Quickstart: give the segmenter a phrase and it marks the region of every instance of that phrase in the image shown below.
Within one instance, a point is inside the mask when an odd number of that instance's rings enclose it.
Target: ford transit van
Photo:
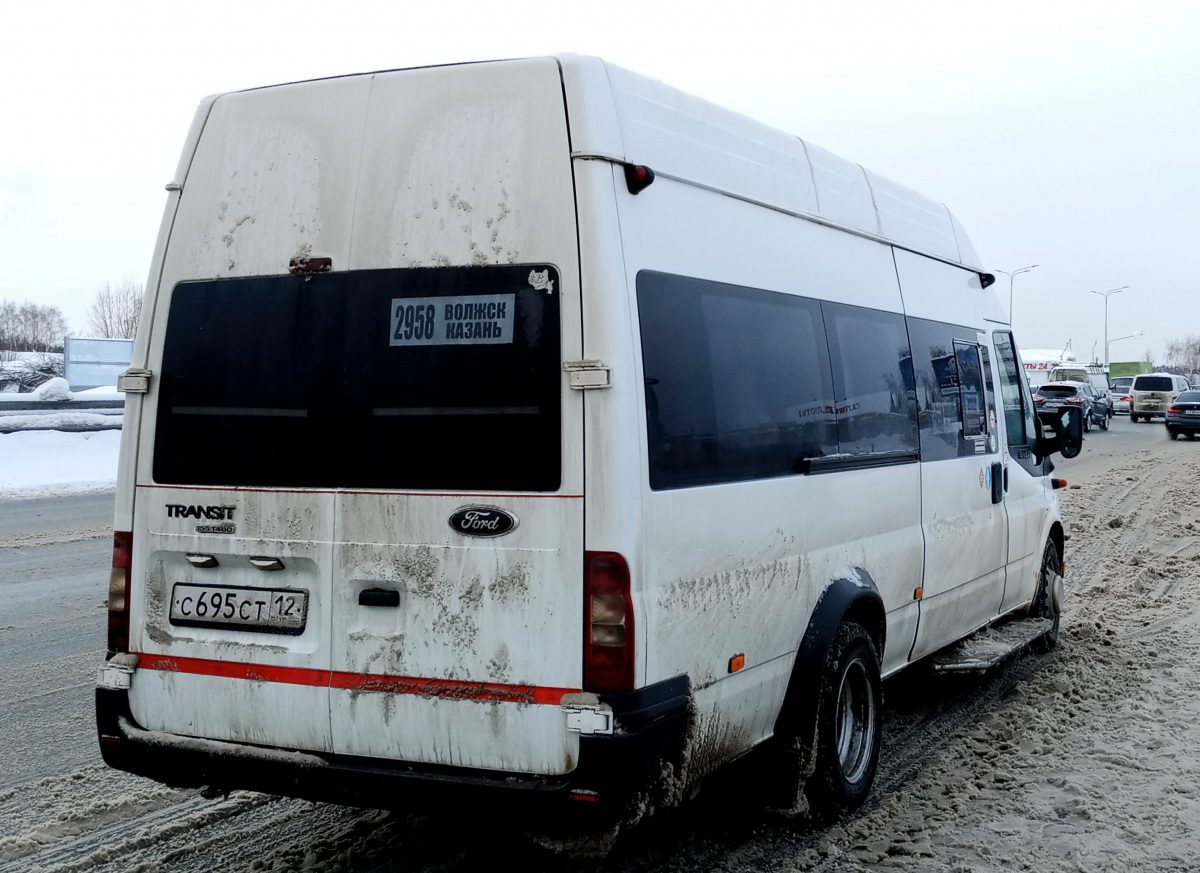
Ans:
[[[200,104],[169,191],[126,391],[106,657],[98,678],[97,711],[101,752],[110,765],[180,786],[257,790],[375,807],[483,801],[610,829],[689,795],[711,771],[753,751],[774,761],[773,804],[839,810],[861,804],[875,777],[881,730],[880,680],[926,658],[961,667],[946,647],[1002,620],[1021,625],[1021,644],[1052,645],[1058,632],[1064,536],[1049,455],[1079,451],[1081,419],[1069,411],[1047,431],[1037,419],[1005,311],[962,227],[945,207],[816,146],[594,58],[565,56],[371,73],[221,94]]]

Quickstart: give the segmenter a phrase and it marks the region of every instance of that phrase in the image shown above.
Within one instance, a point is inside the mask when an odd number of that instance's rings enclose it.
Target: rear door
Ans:
[[[190,735],[322,751],[524,772],[565,773],[577,760],[577,739],[566,731],[558,699],[582,684],[582,401],[565,386],[562,361],[579,359],[581,331],[573,191],[562,90],[556,62],[537,60],[407,71],[299,84],[224,96],[215,103],[187,178],[167,254],[151,352],[156,427],[148,427],[141,442],[135,534],[134,643],[143,660],[131,698],[135,716],[146,727]]]
[[[397,280],[380,281],[379,297],[350,329],[342,368],[356,373],[347,402],[366,425],[354,452],[355,475],[334,497],[331,720],[334,750],[340,753],[507,771],[561,773],[574,768],[578,735],[568,734],[558,702],[564,692],[581,687],[583,526],[582,401],[567,388],[561,364],[582,357],[574,200],[562,83],[556,62],[545,59],[395,72],[376,76],[368,112],[354,223],[351,270],[398,269]]]
[[[370,94],[370,79],[359,76],[223,95],[214,102],[187,170],[164,256],[157,297],[143,318],[152,321],[148,361],[153,372],[136,457],[130,650],[140,654],[140,668],[129,695],[133,716],[145,728],[193,736],[331,752],[329,709],[332,538],[334,529],[333,458],[322,446],[329,419],[321,411],[338,365],[330,360],[321,327],[334,310],[303,277],[288,275],[289,260],[317,250],[342,269],[349,260],[358,160]]]

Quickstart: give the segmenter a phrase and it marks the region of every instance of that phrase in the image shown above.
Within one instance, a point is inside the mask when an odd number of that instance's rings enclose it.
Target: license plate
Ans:
[[[212,628],[226,627],[258,632],[295,635],[301,634],[305,628],[308,592],[301,590],[178,583],[173,586],[170,614],[170,621],[172,625]]]
[[[1190,416],[1193,415],[1200,415],[1200,409],[1185,409],[1185,414]]]
[[[1042,408],[1047,409],[1056,409],[1061,408],[1062,404],[1058,402],[1045,402]]]

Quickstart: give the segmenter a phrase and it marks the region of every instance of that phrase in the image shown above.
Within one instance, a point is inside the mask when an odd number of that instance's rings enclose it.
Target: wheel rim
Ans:
[[[860,658],[849,663],[842,675],[837,704],[837,744],[839,761],[843,777],[850,783],[859,781],[869,767],[876,720],[875,701],[865,662]]]

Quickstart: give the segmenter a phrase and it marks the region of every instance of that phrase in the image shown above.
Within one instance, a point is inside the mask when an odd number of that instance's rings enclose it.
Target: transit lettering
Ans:
[[[219,505],[202,506],[196,505],[166,504],[167,516],[171,518],[190,518],[214,520],[232,520],[237,506]]]

